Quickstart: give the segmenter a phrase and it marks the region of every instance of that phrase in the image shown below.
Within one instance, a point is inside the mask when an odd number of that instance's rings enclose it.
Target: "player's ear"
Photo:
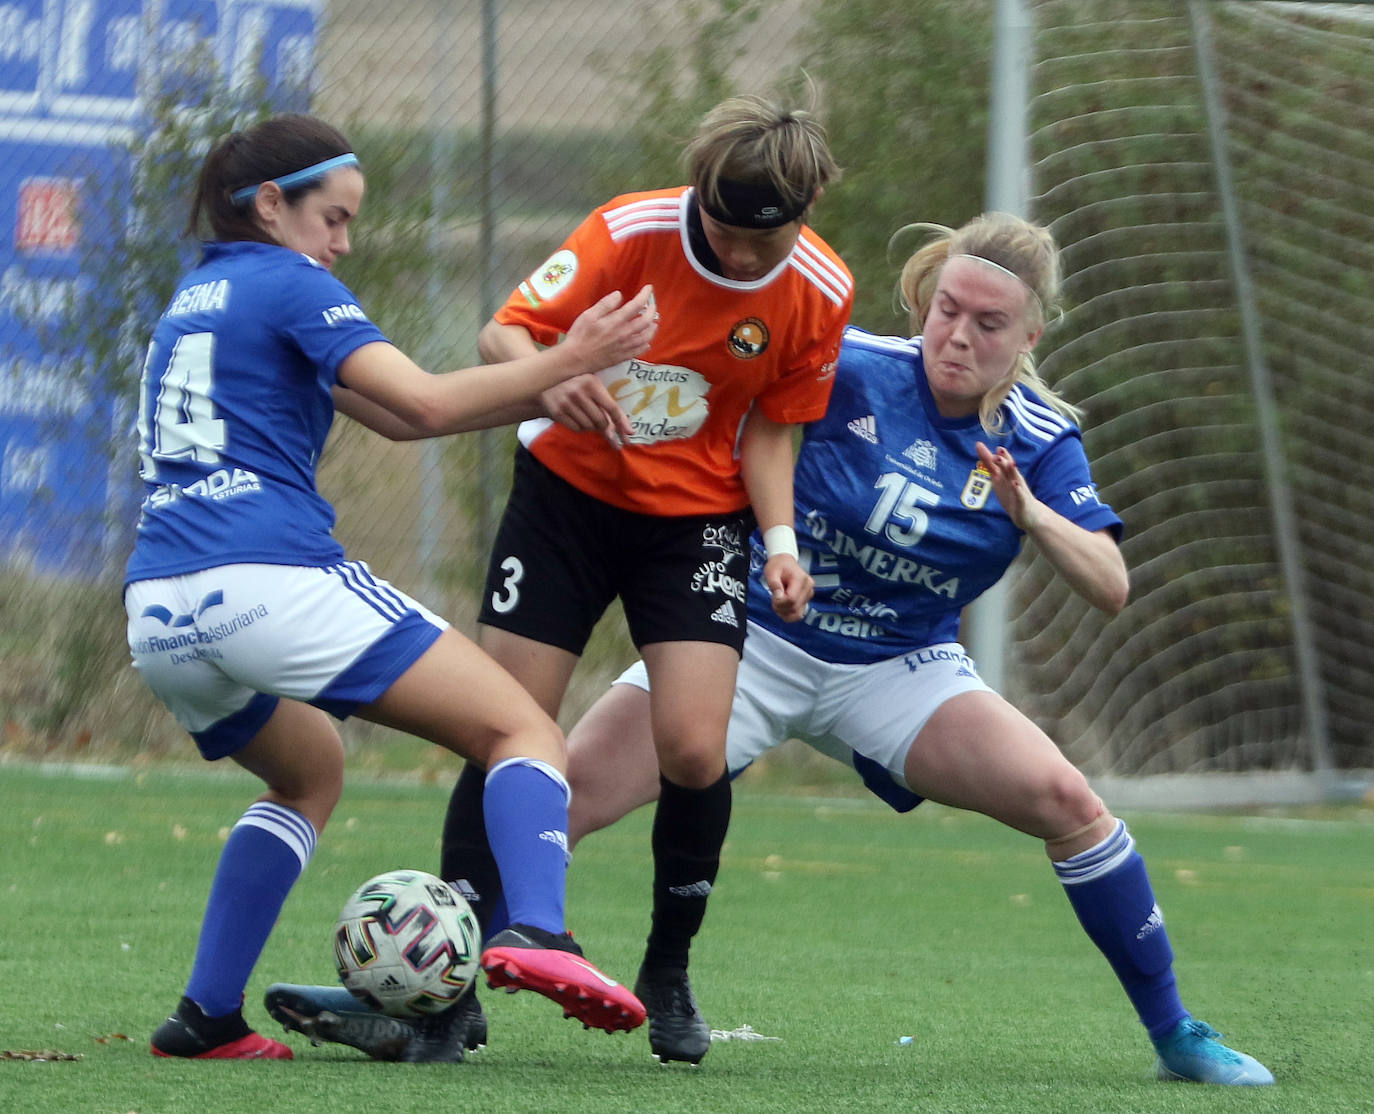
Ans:
[[[284,193],[278,184],[272,181],[268,181],[261,184],[256,192],[254,199],[254,207],[259,220],[265,225],[269,227],[274,223],[286,202]]]

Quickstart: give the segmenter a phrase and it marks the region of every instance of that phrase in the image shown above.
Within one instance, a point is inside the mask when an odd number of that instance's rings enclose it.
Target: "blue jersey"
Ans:
[[[1020,551],[1023,535],[1000,505],[987,473],[979,468],[975,445],[980,439],[994,451],[1000,444],[1009,449],[1035,497],[1090,532],[1108,527],[1120,537],[1121,519],[1099,499],[1076,426],[1024,385],[1015,386],[1000,411],[1006,427],[995,437],[984,431],[976,415],[951,419],[939,416],[922,365],[921,340],[876,336],[853,327],[846,330],[827,415],[806,427],[795,471],[796,526],[801,562],[815,579],[815,594],[805,619],[789,624],[776,617],[759,573],[765,556],[757,531],[754,535],[748,617],[823,661],[868,664],[940,642],[957,641],[960,611],[1001,577]]]
[[[341,561],[344,552],[332,535],[334,510],[316,489],[315,467],[334,417],[331,391],[340,363],[361,345],[387,339],[365,316],[349,289],[310,257],[284,247],[254,242],[208,243],[200,264],[183,278],[154,331],[143,369],[138,414],[140,469],[146,491],[125,582],[181,574],[228,563],[261,563],[323,566]]]

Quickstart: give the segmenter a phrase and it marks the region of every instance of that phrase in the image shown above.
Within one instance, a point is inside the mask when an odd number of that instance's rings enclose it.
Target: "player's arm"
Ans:
[[[611,396],[604,383],[592,372],[560,382],[541,394],[536,413],[521,417],[550,417],[576,432],[600,432],[617,447],[634,432],[629,418]],[[526,327],[492,319],[483,328],[478,337],[479,353],[489,362],[522,358],[540,350]],[[656,313],[651,302],[649,312]]]
[[[627,302],[615,291],[579,315],[561,344],[545,349],[519,354],[493,363],[432,376],[394,346],[381,340],[360,346],[338,367],[338,385],[362,399],[362,403],[343,392],[344,412],[385,435],[413,439],[491,427],[545,412],[538,395],[562,380],[626,360],[647,348],[657,327],[652,307],[652,291],[647,287]]]
[[[336,412],[345,415],[381,436],[393,441],[401,441],[421,439],[430,436],[424,430],[403,420],[384,407],[372,402],[354,390],[337,385],[331,390]]]
[[[760,530],[769,549],[769,555],[763,571],[764,582],[771,591],[773,609],[785,621],[796,621],[802,617],[814,592],[814,581],[798,562],[794,532],[793,451],[794,425],[771,421],[756,405],[746,419],[741,448],[741,473]]]
[[[1048,561],[1079,595],[1096,608],[1115,614],[1125,606],[1129,593],[1129,574],[1115,537],[1109,529],[1089,530],[1070,520],[1034,496],[1009,451],[1000,446],[995,453],[980,441],[976,446],[980,462],[991,473],[991,481],[999,500],[1016,525],[1032,538]]]

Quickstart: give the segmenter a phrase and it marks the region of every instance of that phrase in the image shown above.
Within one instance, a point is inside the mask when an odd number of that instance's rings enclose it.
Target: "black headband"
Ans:
[[[698,201],[704,211],[716,221],[731,226],[758,229],[772,229],[794,221],[803,214],[810,203],[810,199],[796,204],[789,203],[771,183],[748,183],[722,177],[717,179],[716,188],[719,199],[719,208],[713,205],[698,190]]]

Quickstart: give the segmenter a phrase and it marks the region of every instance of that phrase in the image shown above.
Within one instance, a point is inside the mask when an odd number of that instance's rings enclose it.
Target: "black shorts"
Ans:
[[[593,630],[611,602],[619,596],[635,647],[666,641],[702,641],[729,645],[742,653],[746,616],[745,594],[753,516],[750,510],[721,515],[660,517],[623,510],[585,494],[540,463],[526,448],[517,449],[512,490],[491,553],[479,622],[581,655]]]

